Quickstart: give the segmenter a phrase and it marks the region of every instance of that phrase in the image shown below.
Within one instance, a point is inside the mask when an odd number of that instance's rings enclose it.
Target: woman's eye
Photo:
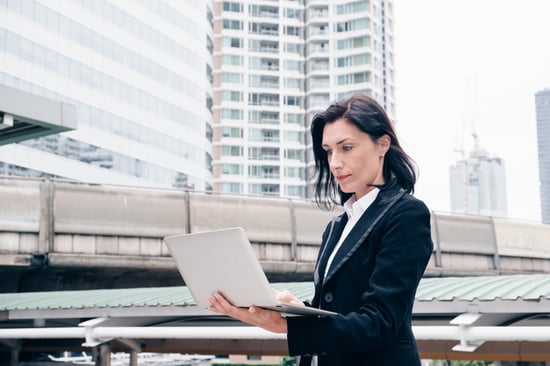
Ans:
[[[350,146],[343,146],[343,150],[346,151],[348,151],[352,149],[354,147]]]
[[[325,150],[326,155],[331,155],[332,154],[332,150]]]

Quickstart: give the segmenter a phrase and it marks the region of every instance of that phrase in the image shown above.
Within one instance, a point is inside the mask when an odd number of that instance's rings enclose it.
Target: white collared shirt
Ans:
[[[357,201],[354,195],[345,202],[343,206],[348,216],[348,220],[337,244],[333,250],[327,262],[324,273],[325,277],[335,256],[342,244],[361,216],[374,201],[379,193],[379,188],[375,188]]]

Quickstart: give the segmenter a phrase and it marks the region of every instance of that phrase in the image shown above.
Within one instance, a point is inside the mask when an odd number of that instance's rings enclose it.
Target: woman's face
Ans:
[[[341,118],[333,122],[326,123],[323,130],[322,147],[326,152],[330,170],[338,183],[341,190],[346,193],[355,193],[357,200],[374,188],[372,184],[384,184],[383,169],[384,155],[390,146],[390,139],[388,135],[381,136],[375,143],[371,137],[357,128],[353,123]]]

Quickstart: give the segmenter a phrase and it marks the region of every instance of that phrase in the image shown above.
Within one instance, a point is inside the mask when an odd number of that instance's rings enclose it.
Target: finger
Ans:
[[[219,304],[222,308],[226,309],[230,309],[235,307],[221,294],[217,292],[214,295],[214,297],[218,305]]]
[[[212,297],[207,300],[210,302],[210,310],[220,313],[226,314],[229,315],[233,307],[222,295],[218,293],[214,293]]]
[[[221,309],[219,309],[219,306],[215,298],[214,297],[210,297],[209,299],[208,297],[208,303],[209,301],[210,305],[208,308],[208,310],[215,312],[221,312]]]
[[[213,303],[213,307],[217,310],[215,311],[229,315],[230,315],[232,310],[232,306],[221,294],[217,293],[215,293],[213,297],[214,302]]]

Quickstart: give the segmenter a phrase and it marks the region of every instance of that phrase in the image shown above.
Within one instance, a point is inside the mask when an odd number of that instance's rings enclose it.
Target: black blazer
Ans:
[[[289,317],[287,339],[290,355],[303,355],[301,365],[309,365],[309,355],[318,355],[319,366],[334,365],[363,365],[390,366],[421,365],[412,330],[412,309],[416,290],[433,250],[430,229],[430,213],[424,203],[394,184],[381,190],[376,199],[363,214],[339,249],[325,278],[324,273],[327,260],[339,239],[348,218],[345,213],[333,220],[324,231],[314,276],[315,293],[311,306],[334,311],[339,315],[318,317]]]

